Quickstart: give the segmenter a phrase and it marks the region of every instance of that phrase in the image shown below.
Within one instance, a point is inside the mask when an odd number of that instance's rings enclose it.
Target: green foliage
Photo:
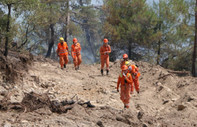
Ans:
[[[92,60],[93,62],[97,62],[95,61],[99,60],[99,56],[97,53],[99,49],[101,40],[99,31],[101,31],[102,25],[100,21],[100,11],[92,6],[90,3],[91,3],[91,0],[83,1],[84,0],[79,0],[77,4],[76,3],[72,10],[76,13],[70,17],[76,21],[77,21],[77,24],[82,28],[80,29],[84,32],[82,33],[83,37],[82,36],[81,40],[83,39],[85,43],[83,45],[85,49],[90,51],[92,55],[91,57],[93,57]]]
[[[7,18],[3,11],[0,9],[0,20],[1,18],[0,23],[0,36],[1,36],[5,33],[6,29],[6,22]]]
[[[154,13],[151,13],[151,11],[146,4],[144,0],[131,0],[133,1],[127,0],[121,0],[123,1],[117,0],[109,0],[104,8],[108,16],[107,21],[104,26],[104,31],[106,32],[106,36],[111,36],[112,38],[115,42],[119,42],[121,40],[127,42],[131,40],[135,43],[140,44],[144,44],[149,42],[148,40],[154,37],[151,35],[155,36],[153,29],[150,28],[154,26]]]
[[[145,0],[109,0],[105,2],[103,8],[106,15],[106,21],[103,26],[103,30],[106,37],[110,38],[113,43],[114,47],[122,49],[128,48],[129,50],[131,50],[137,47],[145,49],[137,52],[141,52],[142,58],[143,60],[148,61],[152,63],[156,63],[156,60],[159,55],[159,62],[162,66],[173,69],[178,70],[182,70],[184,69],[189,70],[191,66],[185,66],[191,58],[191,52],[188,52],[184,49],[189,49],[191,50],[194,37],[194,14],[195,2],[192,0],[159,0],[159,2],[154,2],[152,6],[148,6]],[[135,47],[129,47],[129,45],[135,45]],[[160,54],[156,55],[159,50]]]
[[[145,48],[149,48],[151,44],[158,41],[161,35],[160,31],[155,31],[154,29],[156,25],[156,21],[157,19],[156,15],[153,10],[149,7],[145,1],[146,0],[108,0],[103,7],[106,15],[107,15],[105,24],[104,25],[103,30],[105,34],[105,36],[109,38],[112,42],[112,44],[121,48],[128,48],[129,52],[129,57],[130,55],[132,59],[135,56],[131,54],[135,54],[137,53],[132,52],[135,47],[131,47],[134,45],[141,46]]]
[[[18,30],[19,32],[20,25],[16,20],[17,18],[21,18],[19,16],[24,14],[24,13],[29,11],[32,10],[33,7],[32,6],[36,4],[34,3],[38,1],[36,0],[1,0],[0,3],[0,4],[3,8],[3,10],[7,10],[9,4],[10,6],[11,4],[11,17],[12,18],[8,19],[7,14],[3,14],[5,15],[1,18],[0,22],[4,23],[2,28],[0,25],[1,30],[3,28],[4,34],[3,38],[8,37],[9,37],[9,42],[10,42],[17,38]],[[9,29],[10,27],[10,32],[8,33],[6,33],[6,29],[7,21],[10,20],[10,24]]]
[[[93,62],[99,61],[99,49],[102,39],[106,36],[110,41],[110,45],[112,45],[113,51],[112,56],[117,56],[121,54],[115,54],[119,50],[124,50],[125,52],[129,52],[132,59],[137,58],[154,63],[156,63],[157,58],[159,58],[159,64],[167,68],[178,70],[189,70],[191,66],[185,66],[191,61],[192,47],[194,40],[194,20],[195,0],[159,0],[159,2],[153,4],[153,6],[149,6],[145,0],[104,0],[103,8],[101,9],[92,5],[92,0],[64,0],[66,1],[58,0],[0,0],[0,6],[2,7],[0,10],[0,39],[4,40],[5,36],[9,36],[9,41],[14,40],[18,42],[18,45],[25,49],[29,50],[36,54],[46,54],[47,49],[49,44],[52,40],[51,33],[51,26],[53,26],[54,32],[53,38],[55,42],[55,47],[58,42],[58,38],[61,36],[65,37],[67,29],[69,34],[68,40],[69,45],[72,44],[72,38],[77,37],[83,47],[82,48],[91,54],[94,58]],[[1,10],[6,10],[8,4],[12,4],[11,22],[10,27],[10,32],[6,34],[7,12]],[[69,24],[67,21],[68,16],[70,16]]]
[[[163,66],[170,69],[179,71],[181,70],[185,70],[190,71],[191,69],[192,60],[191,62],[192,56],[192,52],[190,51],[193,51],[187,48],[184,49],[184,50],[177,52],[177,56],[175,56],[169,55],[168,60],[164,61],[163,60],[162,66]]]
[[[185,69],[187,69],[182,67],[184,66],[179,66],[180,64],[183,65],[183,64],[187,65],[188,61],[182,60],[181,62],[181,59],[188,59],[188,53],[186,53],[187,55],[181,55],[180,56],[181,52],[187,52],[183,49],[187,48],[191,48],[190,46],[191,42],[193,39],[194,27],[192,27],[192,20],[190,20],[190,11],[191,4],[186,0],[172,0],[174,1],[168,0],[160,0],[159,3],[154,3],[153,8],[155,12],[156,12],[158,17],[157,20],[157,24],[156,31],[159,31],[162,35],[160,39],[161,44],[161,48],[160,63],[161,64],[165,67],[169,67],[169,68],[178,70],[178,66],[180,70]],[[157,42],[153,47],[157,53],[158,47],[158,43]],[[187,70],[189,69],[188,67]]]
[[[80,26],[75,24],[76,23],[70,22],[69,27],[68,25],[69,29],[69,35],[76,36],[80,36],[82,34],[82,30]]]

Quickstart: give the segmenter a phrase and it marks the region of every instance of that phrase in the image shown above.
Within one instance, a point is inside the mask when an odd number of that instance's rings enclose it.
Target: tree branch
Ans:
[[[32,30],[30,32],[29,29],[29,23],[26,30],[25,40],[18,48],[20,49],[27,43],[28,39],[28,34],[34,30],[35,30],[35,25],[34,25]]]

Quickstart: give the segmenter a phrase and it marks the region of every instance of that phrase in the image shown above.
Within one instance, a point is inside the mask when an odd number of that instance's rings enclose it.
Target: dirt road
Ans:
[[[90,101],[96,108],[89,108],[86,106],[82,106],[78,104],[74,104],[72,109],[65,113],[58,114],[53,112],[48,108],[42,108],[29,112],[22,112],[14,109],[5,111],[1,109],[0,119],[0,125],[5,127],[14,126],[47,126],[86,127],[100,126],[111,127],[143,126],[144,127],[148,126],[155,127],[155,126],[162,127],[180,126],[183,127],[197,126],[197,79],[187,76],[180,77],[180,73],[167,70],[159,66],[154,66],[150,64],[142,62],[137,62],[141,73],[140,82],[140,94],[134,93],[131,98],[130,109],[126,110],[123,109],[123,105],[120,100],[120,95],[116,91],[116,85],[118,76],[120,72],[119,61],[110,64],[110,76],[100,76],[100,65],[97,64],[93,65],[82,65],[79,71],[74,70],[73,65],[69,64],[66,69],[62,70],[59,67],[59,63],[51,60],[36,60],[30,65],[28,65],[28,71],[21,71],[22,78],[15,84],[8,88],[8,84],[1,82],[0,101],[7,95],[2,93],[10,93],[10,98],[9,102],[13,103],[17,103],[22,101],[26,93],[34,92],[40,94],[47,93],[51,101],[56,100],[61,101],[74,99],[77,102],[83,102]]]

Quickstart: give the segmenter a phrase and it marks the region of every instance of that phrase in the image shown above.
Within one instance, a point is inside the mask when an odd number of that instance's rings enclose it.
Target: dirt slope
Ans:
[[[31,65],[28,65],[28,70],[22,70],[20,73],[21,76],[15,84],[11,83],[4,83],[1,77],[0,94],[0,99],[2,104],[5,99],[5,95],[9,99],[5,100],[12,104],[23,102],[22,101],[26,93],[34,92],[42,95],[42,94],[46,93],[51,101],[58,100],[58,101],[71,100],[71,99],[77,102],[84,102],[89,101],[97,107],[89,108],[84,105],[80,105],[76,103],[72,105],[72,109],[60,114],[52,112],[48,107],[42,107],[33,111],[19,111],[17,108],[5,110],[0,106],[1,111],[0,116],[0,125],[8,127],[11,126],[49,126],[53,127],[56,126],[91,127],[96,126],[115,127],[140,126],[163,127],[179,126],[184,127],[197,126],[197,79],[187,76],[178,76],[186,73],[181,72],[174,72],[163,68],[159,66],[154,66],[150,64],[142,62],[138,62],[139,67],[141,73],[140,82],[140,88],[141,90],[139,95],[135,92],[131,98],[130,109],[126,110],[123,110],[123,105],[119,98],[119,93],[116,92],[116,86],[117,78],[120,72],[119,65],[119,61],[110,64],[110,76],[100,76],[100,65],[97,64],[93,65],[82,65],[79,71],[75,71],[72,64],[69,64],[65,70],[61,70],[58,63],[51,60],[47,60],[39,57],[35,58]]]

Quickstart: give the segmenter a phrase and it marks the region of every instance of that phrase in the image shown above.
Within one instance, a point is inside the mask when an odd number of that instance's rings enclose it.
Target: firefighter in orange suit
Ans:
[[[103,41],[104,43],[100,48],[100,52],[101,66],[101,73],[103,76],[103,71],[105,63],[106,65],[106,72],[108,76],[109,70],[109,53],[111,53],[111,48],[109,44],[108,46],[108,39],[105,38]]]
[[[71,47],[71,52],[72,56],[75,69],[75,70],[79,70],[79,67],[82,62],[81,53],[81,48],[80,44],[77,39],[78,38],[73,38],[73,45]]]
[[[60,42],[58,44],[57,51],[56,49],[57,54],[59,57],[61,68],[61,69],[66,68],[66,64],[67,64],[69,60],[68,57],[69,52],[67,43],[63,40],[65,39],[61,37],[60,40]]]
[[[120,98],[124,104],[124,108],[129,108],[129,104],[131,95],[129,95],[133,93],[133,81],[130,73],[128,73],[128,67],[125,65],[123,65],[121,69],[122,69],[122,71],[120,75],[119,76],[117,84],[117,92],[119,92],[119,84],[121,89],[120,94]]]
[[[126,61],[125,63],[128,67],[128,71],[131,75],[134,83],[135,89],[139,95],[139,79],[140,73],[139,73],[137,65],[131,65],[129,61]]]

